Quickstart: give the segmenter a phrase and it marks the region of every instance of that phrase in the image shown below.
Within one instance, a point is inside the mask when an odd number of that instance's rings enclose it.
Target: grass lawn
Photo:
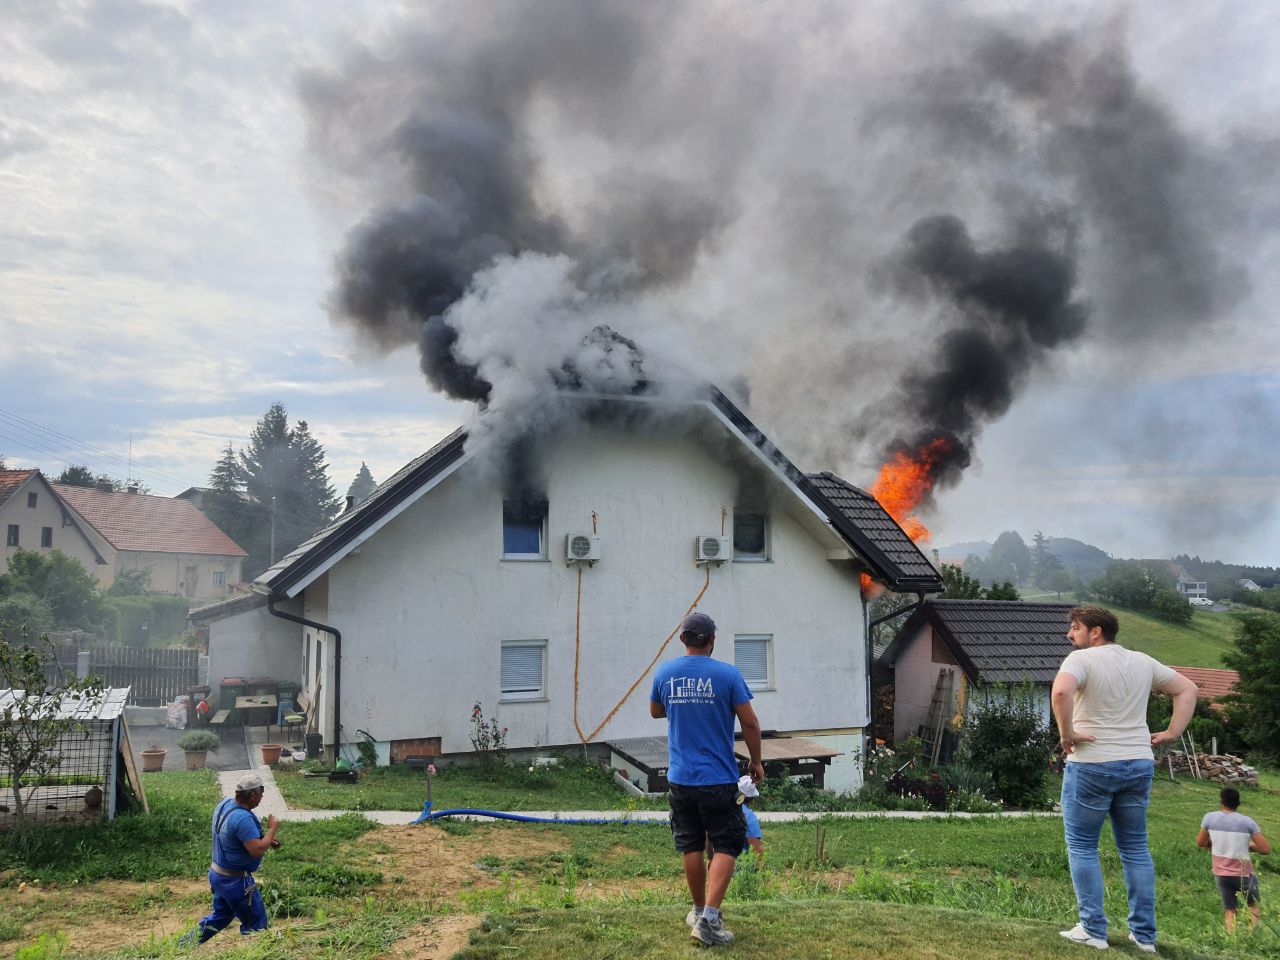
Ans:
[[[1174,625],[1145,614],[1116,608],[1115,612],[1121,622],[1117,640],[1121,645],[1149,654],[1167,665],[1223,669],[1222,654],[1233,646],[1236,631],[1236,621],[1228,614],[1193,610],[1193,620],[1187,625]]]
[[[479,768],[454,764],[443,768],[433,780],[433,806],[435,810],[473,808],[509,811],[530,810],[617,810],[654,807],[665,808],[665,801],[646,801],[626,795],[605,771],[575,759],[566,759],[552,769],[508,767],[495,780]],[[276,772],[276,781],[288,805],[300,809],[383,810],[421,810],[426,798],[426,773],[397,766],[372,769],[357,784],[331,783],[324,777],[308,777],[298,772]]]
[[[699,954],[682,922],[688,903],[668,832],[663,826],[581,827],[443,822],[425,827],[375,827],[355,815],[324,823],[283,825],[283,849],[268,856],[260,876],[274,928],[246,941],[224,933],[200,952],[256,960],[459,956],[472,960],[516,955],[528,958],[651,958]],[[1054,818],[964,820],[830,819],[811,823],[765,824],[766,859],[760,869],[740,868],[726,902],[726,917],[739,938],[733,955],[798,960],[814,957],[1039,958],[1083,956],[1055,934],[1075,921],[1060,821]],[[217,795],[211,774],[166,773],[147,778],[155,816],[126,818],[112,824],[40,831],[32,840],[0,836],[0,957],[47,938],[30,960],[57,957],[115,958],[179,956],[174,940],[207,909],[208,815]],[[1280,956],[1280,857],[1259,858],[1265,926],[1228,942],[1206,854],[1192,844],[1202,814],[1216,806],[1217,788],[1206,783],[1157,781],[1150,816],[1151,841],[1157,864],[1161,955],[1169,958]],[[1122,956],[1141,956],[1125,942],[1125,907],[1118,859],[1103,835],[1112,941]],[[1268,774],[1262,790],[1247,792],[1243,810],[1280,838],[1280,775]]]

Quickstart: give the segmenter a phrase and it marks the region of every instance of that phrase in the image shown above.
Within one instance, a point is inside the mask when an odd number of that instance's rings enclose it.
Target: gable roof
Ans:
[[[1239,675],[1236,671],[1217,669],[1183,667],[1173,666],[1172,669],[1191,680],[1197,687],[1197,699],[1218,703],[1234,692],[1234,688],[1239,679]]]
[[[792,488],[796,495],[829,521],[836,533],[870,564],[875,575],[892,589],[916,592],[941,592],[941,577],[915,545],[871,496],[829,474],[806,476],[720,391],[712,386],[705,402],[715,415]],[[466,459],[467,430],[460,428],[386,480],[365,500],[299,546],[258,577],[254,583],[276,594],[292,596],[427,492]]]
[[[1073,648],[1066,636],[1067,616],[1073,604],[1012,601],[935,599],[926,601],[904,624],[884,654],[884,659],[891,664],[914,639],[922,625],[928,624],[951,652],[971,681],[978,683],[1017,683],[1051,684],[1062,661]]]
[[[247,553],[187,500],[124,492],[120,493],[63,484],[50,484],[56,493],[117,550],[243,557]]]
[[[24,483],[39,471],[32,469],[6,469],[0,471],[0,506],[4,505],[17,491]]]

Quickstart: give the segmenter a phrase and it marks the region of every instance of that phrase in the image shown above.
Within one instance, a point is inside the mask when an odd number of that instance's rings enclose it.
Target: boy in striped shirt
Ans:
[[[1231,934],[1236,930],[1238,898],[1243,898],[1251,911],[1251,928],[1258,924],[1260,917],[1260,893],[1250,853],[1271,854],[1271,848],[1254,820],[1239,813],[1240,795],[1237,789],[1228,786],[1220,792],[1220,810],[1205,814],[1196,841],[1197,846],[1212,851],[1212,869],[1224,905],[1226,930]]]

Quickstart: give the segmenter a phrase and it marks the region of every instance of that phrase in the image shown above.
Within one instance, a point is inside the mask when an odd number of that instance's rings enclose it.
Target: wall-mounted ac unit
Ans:
[[[728,537],[712,536],[698,536],[695,540],[695,558],[697,562],[724,562],[732,559],[732,539]]]
[[[601,537],[595,535],[579,534],[567,534],[565,540],[565,558],[567,562],[594,562],[601,559]]]

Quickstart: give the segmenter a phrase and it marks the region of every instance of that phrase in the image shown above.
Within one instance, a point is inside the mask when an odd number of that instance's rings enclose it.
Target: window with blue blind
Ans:
[[[546,640],[531,641],[512,641],[503,643],[501,653],[500,684],[500,699],[507,700],[541,699],[545,697],[545,664]]]
[[[546,559],[545,545],[546,539],[547,501],[503,500],[503,559]]]
[[[734,662],[750,689],[767,689],[772,688],[770,669],[772,635],[750,634],[748,635],[736,635],[734,639]]]
[[[733,520],[733,544],[735,561],[750,560],[762,561],[769,559],[768,542],[768,514],[761,512],[746,512],[735,510]]]

